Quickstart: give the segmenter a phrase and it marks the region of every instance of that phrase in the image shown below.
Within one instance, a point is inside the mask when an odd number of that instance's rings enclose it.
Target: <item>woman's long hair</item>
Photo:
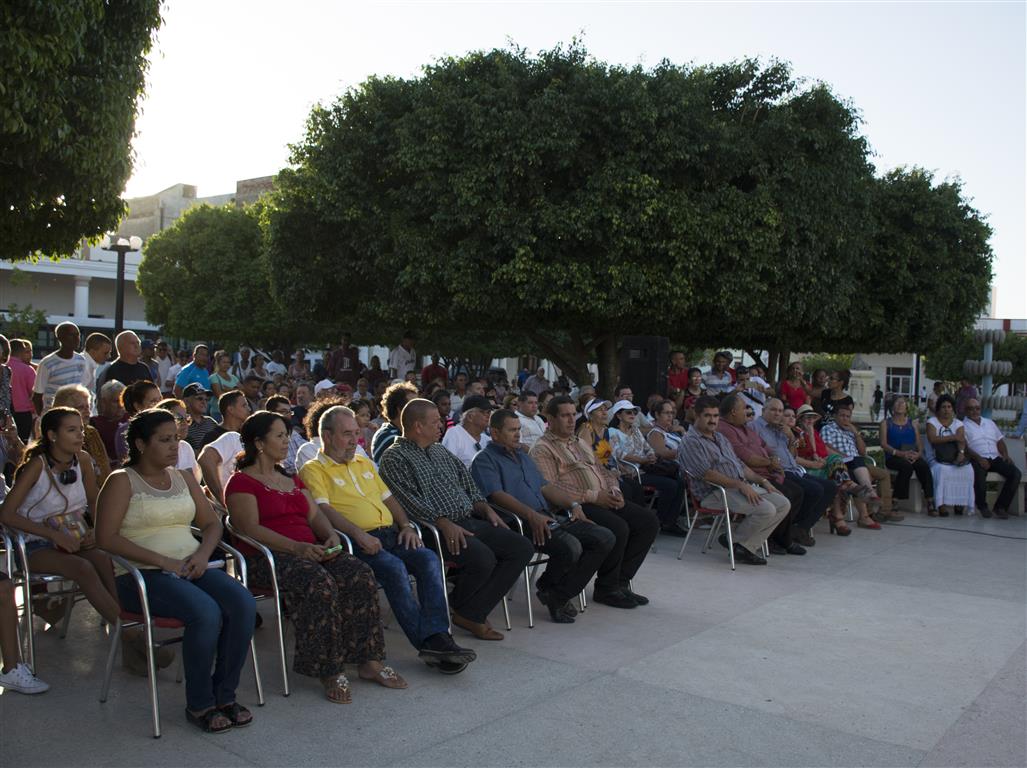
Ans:
[[[240,431],[240,436],[244,450],[237,458],[236,471],[240,471],[247,467],[254,465],[260,452],[256,444],[256,440],[265,439],[274,425],[275,421],[281,421],[287,432],[291,429],[288,422],[281,414],[268,411],[257,411],[246,419]],[[276,464],[276,469],[286,475],[282,468]]]
[[[78,411],[70,407],[58,406],[45,411],[40,421],[40,437],[24,451],[22,462],[17,468],[18,472],[37,457],[47,455],[52,447],[53,443],[49,436],[49,432],[58,432],[65,418],[69,418],[73,416],[81,422],[81,416]]]
[[[157,385],[148,380],[139,380],[129,385],[122,391],[121,398],[122,405],[125,410],[126,414],[131,415],[135,414],[144,401],[146,395],[150,389],[155,389],[159,391]]]
[[[174,415],[170,411],[159,408],[151,408],[137,413],[130,419],[126,436],[129,450],[129,454],[123,466],[133,466],[138,463],[141,458],[141,453],[136,444],[137,439],[146,443],[152,438],[158,427],[169,422],[176,423]]]

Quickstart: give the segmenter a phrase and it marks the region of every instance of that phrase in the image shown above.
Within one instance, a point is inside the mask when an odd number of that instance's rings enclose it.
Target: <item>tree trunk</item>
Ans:
[[[777,380],[778,382],[786,380],[787,376],[787,370],[790,364],[790,350],[781,350],[778,361],[778,371]]]
[[[772,348],[768,350],[767,372],[768,378],[773,378],[777,370],[778,361],[780,356],[779,350]]]
[[[568,347],[558,344],[548,337],[540,333],[531,332],[528,337],[541,349],[542,356],[554,363],[573,383],[580,384],[588,381],[588,353],[592,349],[579,338],[572,338],[572,345]]]
[[[599,377],[597,389],[604,398],[612,400],[615,394],[615,390],[619,377],[619,337],[613,333],[602,336],[597,345]]]

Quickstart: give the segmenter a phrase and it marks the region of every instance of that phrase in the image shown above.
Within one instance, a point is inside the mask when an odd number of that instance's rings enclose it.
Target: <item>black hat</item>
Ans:
[[[471,395],[464,398],[461,407],[461,412],[465,412],[472,409],[481,409],[487,411],[495,410],[498,407],[483,395]]]
[[[195,382],[188,385],[183,389],[182,394],[183,397],[192,397],[201,395],[205,395],[209,397],[214,393],[210,390],[205,390],[200,383]]]

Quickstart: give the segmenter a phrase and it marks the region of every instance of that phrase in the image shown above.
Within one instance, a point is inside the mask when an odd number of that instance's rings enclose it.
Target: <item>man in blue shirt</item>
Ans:
[[[520,420],[514,411],[503,409],[493,412],[489,422],[492,441],[476,454],[471,464],[472,478],[490,503],[505,510],[521,519],[536,548],[549,556],[548,566],[537,582],[538,596],[548,609],[552,620],[557,623],[573,623],[576,612],[569,600],[583,590],[613,549],[616,539],[611,531],[590,521],[583,512],[579,502],[572,493],[547,482],[531,458],[520,445]],[[550,506],[570,510],[567,520],[558,520],[549,510]]]
[[[174,391],[177,398],[181,398],[183,390],[192,383],[200,384],[204,392],[211,389],[207,367],[209,359],[209,352],[207,346],[201,344],[194,348],[192,362],[184,366],[175,379]]]

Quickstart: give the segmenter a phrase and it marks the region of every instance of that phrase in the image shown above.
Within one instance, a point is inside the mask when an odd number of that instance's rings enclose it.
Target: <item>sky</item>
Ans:
[[[307,0],[166,0],[134,143],[137,166],[125,189],[128,197],[152,194],[177,183],[196,184],[201,197],[234,191],[236,180],[273,174],[288,164],[288,144],[300,141],[311,106],[332,100],[371,75],[417,76],[422,66],[442,57],[515,44],[535,53],[579,37],[594,57],[614,64],[653,66],[665,58],[679,64],[721,63],[751,57],[789,61],[797,78],[824,82],[859,110],[878,172],[912,164],[933,171],[937,180],[960,179],[966,196],[993,226],[995,317],[1027,317],[1027,251],[1025,247],[1025,173],[1027,133],[1027,5],[1023,2],[692,2],[350,3]]]

